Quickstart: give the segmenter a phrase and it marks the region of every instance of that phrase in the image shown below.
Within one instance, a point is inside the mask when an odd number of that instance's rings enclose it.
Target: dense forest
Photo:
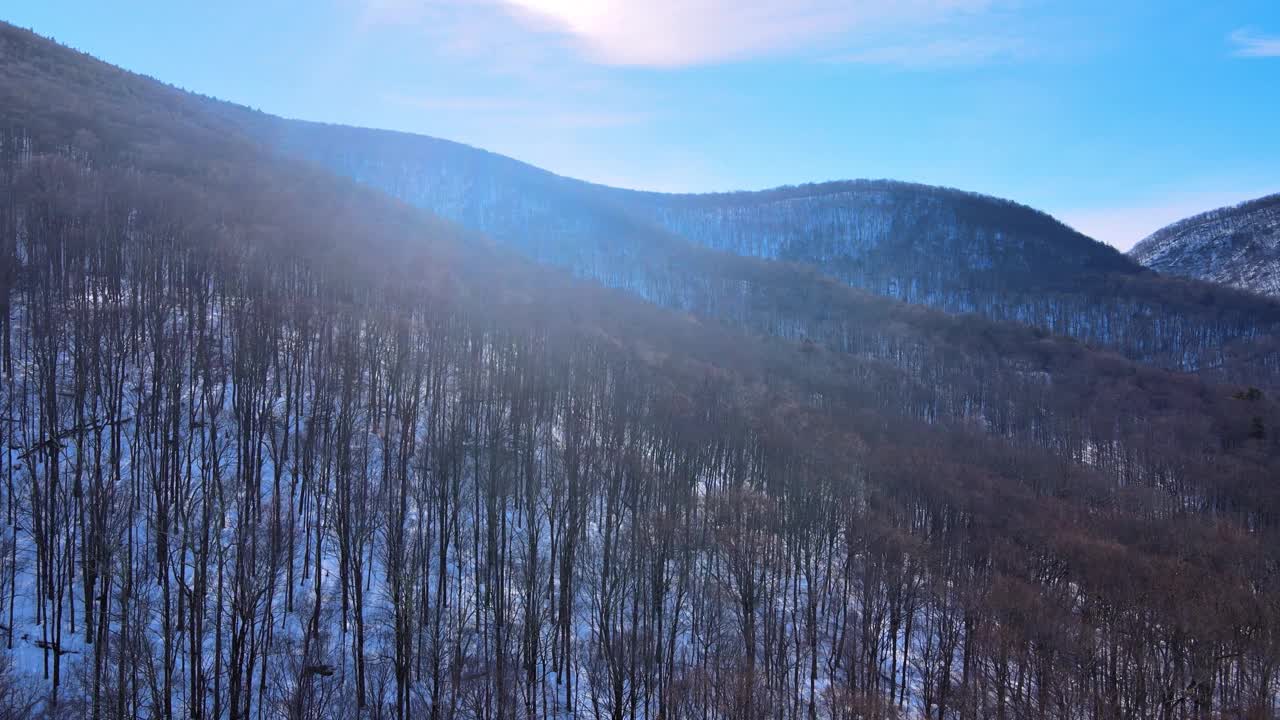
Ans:
[[[0,25],[0,641],[0,717],[183,718],[703,718],[759,719],[1271,718],[1280,703],[1280,413],[1272,387],[1172,371],[1027,324],[945,312],[858,291],[804,265],[696,247],[675,236],[634,261],[639,273],[666,266],[665,284],[617,290],[526,259],[488,238],[265,147],[221,106],[109,67],[17,29]]]
[[[436,139],[399,133],[285,120],[220,105],[217,113],[288,155],[302,157],[488,235],[533,258],[680,309],[694,309],[678,289],[688,285],[683,268],[711,255],[782,260],[806,270],[771,287],[758,287],[730,257],[713,264],[730,269],[695,278],[694,283],[723,281],[754,297],[803,287],[814,272],[867,292],[957,313],[973,313],[994,320],[1020,323],[1110,349],[1144,363],[1206,374],[1220,380],[1272,385],[1280,378],[1280,304],[1219,285],[1158,276],[1111,248],[1084,236],[1042,213],[1011,202],[955,190],[887,181],[859,181],[710,195],[671,195],[620,190],[572,180],[490,153]]]

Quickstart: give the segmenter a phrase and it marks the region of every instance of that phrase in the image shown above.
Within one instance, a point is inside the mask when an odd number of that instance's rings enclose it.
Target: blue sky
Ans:
[[[1205,209],[1280,190],[1280,3],[1275,0],[1202,1],[1073,0],[253,0],[195,3],[154,0],[21,0],[0,10],[0,17],[115,63],[180,86],[287,116],[424,133],[485,147],[567,175],[629,187],[676,191],[751,189],[840,178],[884,177],[952,186],[1010,198],[1048,211],[1095,237],[1124,248],[1165,223]]]

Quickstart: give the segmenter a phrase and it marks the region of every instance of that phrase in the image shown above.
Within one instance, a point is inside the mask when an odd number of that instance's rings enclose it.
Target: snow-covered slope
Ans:
[[[1269,296],[1280,297],[1280,193],[1235,206],[1222,208],[1185,219],[1156,232],[1132,248],[1131,257],[1142,264],[1163,273],[1211,281]]]

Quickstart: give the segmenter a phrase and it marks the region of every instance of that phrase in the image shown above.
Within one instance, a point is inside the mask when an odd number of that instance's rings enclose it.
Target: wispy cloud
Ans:
[[[1234,55],[1241,57],[1259,58],[1266,57],[1280,57],[1280,35],[1268,35],[1255,28],[1240,28],[1230,34],[1229,39],[1234,46]]]
[[[601,65],[669,68],[740,60],[819,47],[835,52],[852,36],[866,39],[925,29],[936,30],[951,22],[981,15],[1008,0],[726,0],[418,0],[366,0],[369,21],[441,25],[442,20],[492,30],[497,14],[529,33],[555,41],[582,58]],[[948,40],[931,35],[922,47],[903,44],[875,46],[848,56],[847,61],[921,65],[921,58],[932,58],[931,62],[988,57],[994,50],[978,41]],[[450,42],[465,45],[476,40],[470,32],[450,32]],[[481,15],[485,23],[468,23]]]

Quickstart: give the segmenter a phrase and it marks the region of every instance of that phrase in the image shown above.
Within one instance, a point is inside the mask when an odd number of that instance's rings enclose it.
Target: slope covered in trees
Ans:
[[[801,264],[856,288],[953,312],[974,312],[992,319],[1019,322],[1120,352],[1131,358],[1164,367],[1209,372],[1232,379],[1272,385],[1280,363],[1280,306],[1225,288],[1158,277],[1111,248],[1083,236],[1046,215],[1015,203],[953,190],[884,181],[830,183],[761,192],[679,196],[618,190],[560,177],[510,159],[446,141],[406,134],[282,120],[223,108],[233,118],[269,144],[487,234],[533,257],[655,300],[674,282],[695,248]]]
[[[1280,655],[1279,410],[1272,393],[1155,369],[1020,325],[947,314],[857,292],[803,267],[672,244],[638,263],[682,262],[667,292],[696,313],[675,313],[523,259],[499,244],[362,187],[268,153],[206,101],[127,74],[12,28],[0,27],[0,543],[5,673],[0,676],[0,713],[85,717],[777,718],[1268,717],[1275,713]],[[803,320],[817,342],[782,331]]]
[[[1135,246],[1129,253],[1135,261],[1164,273],[1210,281],[1269,296],[1280,297],[1280,193],[1208,212],[1182,220],[1158,231]]]

